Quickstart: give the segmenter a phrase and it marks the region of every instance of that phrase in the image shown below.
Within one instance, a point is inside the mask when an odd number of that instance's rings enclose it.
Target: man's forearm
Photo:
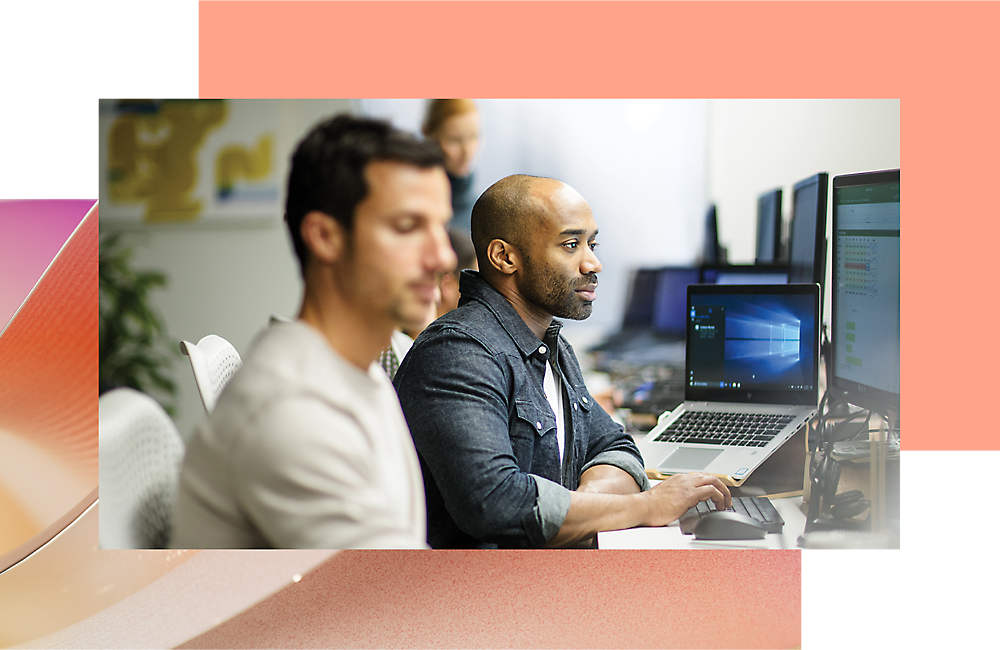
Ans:
[[[546,542],[548,547],[561,547],[573,545],[590,538],[600,532],[642,526],[664,526],[675,520],[700,501],[712,500],[718,509],[731,507],[731,496],[726,486],[714,475],[696,472],[668,477],[650,490],[634,494],[610,494],[581,491],[570,492],[570,504],[564,520],[556,534]],[[602,471],[595,474],[593,478],[588,477],[588,487],[591,480],[597,481],[600,475],[617,484],[613,474]],[[604,466],[595,466],[588,471]]]
[[[636,505],[619,499],[606,500],[585,498],[573,500],[575,494],[571,494],[570,509],[557,534],[547,543],[551,547],[559,547],[577,544],[582,541],[592,538],[597,532],[615,527],[626,528],[638,525],[634,516],[628,512],[629,508],[635,509]],[[633,495],[641,492],[640,487],[629,473],[613,465],[595,465],[582,473],[576,493],[598,497],[602,495],[615,496]]]
[[[546,547],[555,548],[577,545],[580,541],[594,537],[598,532],[625,529],[643,525],[647,520],[649,511],[645,496],[636,489],[634,494],[612,494],[581,491],[570,492],[570,506],[566,516],[556,535],[547,541]],[[635,485],[634,481],[629,475],[629,480]]]
[[[577,491],[582,492],[606,494],[615,494],[622,495],[640,493],[640,487],[629,473],[613,465],[596,465],[586,470],[581,476]]]

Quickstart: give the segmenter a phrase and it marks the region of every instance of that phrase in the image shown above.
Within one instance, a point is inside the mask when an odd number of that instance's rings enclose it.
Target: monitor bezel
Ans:
[[[837,396],[859,407],[875,410],[888,410],[898,413],[900,402],[900,394],[867,385],[857,381],[838,376],[836,365],[836,329],[838,309],[837,289],[838,275],[836,252],[836,240],[838,228],[838,204],[836,200],[836,190],[841,188],[896,183],[900,181],[899,169],[855,173],[835,176],[831,187],[830,196],[832,208],[831,267],[831,333],[830,337],[831,353],[828,370],[828,386],[843,393]]]
[[[792,215],[789,228],[787,263],[790,283],[792,270],[792,246],[794,242],[794,233],[796,218],[795,208],[799,192],[813,185],[822,185],[822,189],[818,194],[819,199],[817,203],[814,249],[814,258],[813,278],[808,281],[820,284],[822,295],[825,284],[827,252],[827,222],[826,218],[829,192],[829,174],[825,172],[820,172],[798,182],[793,186],[792,199]]]

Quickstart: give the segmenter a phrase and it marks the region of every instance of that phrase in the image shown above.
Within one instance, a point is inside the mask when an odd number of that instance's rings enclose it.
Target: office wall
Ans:
[[[900,167],[900,116],[898,99],[877,100],[711,100],[708,105],[708,200],[717,203],[721,243],[727,246],[730,262],[753,263],[756,235],[756,199],[762,193],[778,187],[783,189],[783,221],[786,228],[791,214],[792,187],[798,181],[825,170],[832,177],[842,174]],[[829,284],[827,280],[826,302],[829,306]],[[831,225],[828,211],[828,236]]]
[[[791,213],[791,193],[793,184],[823,170],[833,175],[899,167],[900,153],[900,120],[898,100],[713,100],[708,103],[708,198],[717,204],[721,242],[729,248],[730,261],[753,263],[754,256],[757,196],[777,187],[783,188],[783,214],[786,225]]]
[[[163,226],[129,230],[124,233],[125,242],[133,246],[135,267],[161,270],[168,276],[169,286],[152,294],[154,305],[163,316],[170,339],[195,341],[207,334],[217,334],[229,340],[241,354],[246,352],[253,338],[267,323],[270,315],[294,316],[301,296],[301,282],[297,265],[285,227],[278,214],[271,224],[236,227]],[[279,178],[286,178],[289,155],[297,142],[313,124],[329,114],[355,110],[355,104],[348,100],[281,100],[280,105],[280,122],[275,144]],[[178,386],[176,423],[185,439],[204,413],[187,357],[177,354],[172,373]]]

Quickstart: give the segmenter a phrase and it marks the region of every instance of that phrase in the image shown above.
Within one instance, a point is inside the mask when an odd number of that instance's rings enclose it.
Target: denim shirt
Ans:
[[[587,390],[573,349],[559,332],[562,324],[555,319],[541,342],[507,300],[474,271],[463,271],[460,282],[461,306],[435,321],[420,335],[398,369],[394,382],[420,461],[425,484],[429,544],[435,548],[512,548],[541,547],[560,529],[570,506],[570,491],[577,489],[582,472],[597,464],[613,465],[631,474],[643,491],[649,487],[641,457],[631,437],[597,404]],[[564,390],[565,451],[560,465],[555,416],[542,388],[545,369],[551,358]]]

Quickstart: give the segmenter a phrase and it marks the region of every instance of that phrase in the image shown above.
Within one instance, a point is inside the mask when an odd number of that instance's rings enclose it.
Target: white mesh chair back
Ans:
[[[106,549],[166,548],[171,529],[171,516],[184,449],[184,443],[173,421],[154,399],[145,394],[130,388],[118,388],[100,396],[99,404],[99,547]]]
[[[219,396],[229,381],[242,364],[241,357],[233,346],[227,340],[215,335],[206,335],[196,345],[186,341],[180,343],[181,351],[189,357],[195,379],[206,413],[211,413]]]

